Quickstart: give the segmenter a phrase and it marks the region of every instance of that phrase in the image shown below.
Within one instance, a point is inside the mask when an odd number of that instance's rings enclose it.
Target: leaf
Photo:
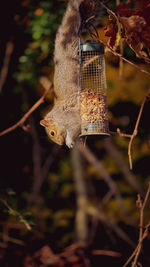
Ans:
[[[143,45],[145,42],[143,38],[143,31],[145,28],[145,27],[147,24],[144,18],[140,16],[132,16],[128,18],[126,17],[120,17],[120,19],[119,19],[123,26],[125,30],[125,38],[130,47],[135,51],[137,57],[142,58],[148,63],[150,63],[150,59],[148,55],[143,50]],[[150,37],[149,35],[148,37]]]
[[[141,33],[143,29],[146,24],[146,22],[144,18],[139,16],[130,16],[129,18],[125,17],[120,17],[120,21],[123,25],[128,33],[129,34],[133,34],[134,30],[135,31],[139,33]]]
[[[112,48],[115,46],[117,37],[118,29],[118,28],[117,24],[112,21],[111,22],[108,26],[104,28],[105,36],[106,36],[110,37],[109,44]]]
[[[8,210],[9,215],[18,216],[19,215],[18,211],[11,209]]]
[[[115,8],[115,12],[118,16],[118,20],[116,22],[113,17],[113,19],[110,23],[106,28],[105,31],[105,35],[110,37],[109,43],[112,48],[116,45],[119,45],[119,41],[123,38],[124,38],[130,47],[136,54],[138,58],[144,59],[145,62],[150,63],[150,56],[149,58],[150,50],[150,1],[148,0],[138,1],[140,0],[136,1],[131,0],[129,3],[125,3],[121,4]],[[122,31],[121,35],[120,33],[118,27],[122,30]],[[143,50],[144,46],[147,48],[147,51]]]

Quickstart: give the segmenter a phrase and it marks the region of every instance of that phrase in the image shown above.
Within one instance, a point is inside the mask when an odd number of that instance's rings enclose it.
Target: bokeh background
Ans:
[[[53,102],[53,91],[51,90],[42,105],[35,110],[25,123],[30,125],[30,129],[26,132],[20,127],[13,131],[0,137],[0,152],[1,156],[0,169],[0,266],[103,266],[99,264],[122,266],[133,250],[138,241],[139,227],[139,210],[136,205],[137,193],[141,194],[143,199],[147,189],[150,176],[150,126],[149,121],[150,103],[146,101],[139,126],[138,136],[134,139],[132,147],[133,169],[129,171],[128,152],[129,139],[117,135],[104,139],[98,136],[94,137],[88,137],[86,141],[87,148],[69,150],[66,146],[60,147],[48,140],[44,128],[40,126],[39,122],[46,112],[52,108]],[[52,82],[54,69],[53,60],[53,54],[55,35],[66,7],[66,1],[50,0],[32,0],[14,1],[5,0],[1,5],[0,28],[0,69],[1,73],[0,80],[0,112],[1,116],[0,131],[4,130],[17,122],[42,95],[45,90],[39,82],[42,75]],[[119,77],[119,58],[115,56],[106,49],[106,69],[110,130],[114,132],[119,128],[125,133],[131,134],[134,129],[140,107],[150,85],[150,76],[146,75],[127,63],[123,63],[122,75]],[[106,43],[109,39],[104,34],[104,29],[109,22],[109,16],[104,9],[99,19],[98,30],[100,36]],[[148,66],[141,60],[137,58],[128,45],[124,43],[124,56],[139,66],[148,70]],[[143,245],[140,261],[145,267],[150,265],[149,250],[150,241],[148,236]],[[68,254],[57,261],[52,260],[51,264],[42,263],[45,251],[47,258],[51,258],[55,254],[60,255],[66,247]],[[144,225],[150,220],[149,202],[144,211]],[[103,254],[107,251],[112,251],[120,253],[109,256]],[[115,1],[109,1],[108,5],[112,10],[116,5]],[[115,187],[115,193],[111,192],[110,186]],[[26,224],[31,225],[31,230],[27,229]],[[76,247],[69,247],[74,244],[80,244]],[[6,76],[2,73],[6,70]],[[44,247],[44,252],[40,251]]]

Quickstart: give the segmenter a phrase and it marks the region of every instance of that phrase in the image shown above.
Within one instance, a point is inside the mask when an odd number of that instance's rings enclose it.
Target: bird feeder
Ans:
[[[104,46],[99,42],[93,40],[89,40],[84,43],[79,44],[79,52],[80,74],[80,87],[79,85],[80,91],[79,93],[80,97],[80,104],[81,126],[81,136],[90,135],[109,135],[108,115],[107,100],[106,91],[107,87],[106,82],[105,66],[104,51]]]

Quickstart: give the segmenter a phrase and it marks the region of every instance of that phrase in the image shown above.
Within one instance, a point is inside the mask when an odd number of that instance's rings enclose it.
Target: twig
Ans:
[[[118,203],[119,208],[120,206],[120,211],[125,215],[129,223],[133,225],[134,223],[130,216],[129,215],[124,205],[120,192],[115,183],[112,179],[111,177],[106,171],[104,167],[101,163],[90,150],[87,146],[83,146],[83,144],[79,143],[78,142],[78,147],[81,152],[87,160],[89,162],[93,165],[94,165],[97,170],[100,174],[109,187],[113,192],[115,196]]]
[[[7,42],[6,46],[6,50],[4,59],[2,68],[0,74],[0,91],[1,91],[6,80],[9,66],[11,56],[13,52],[14,46],[13,42],[12,41],[8,41],[10,42]]]
[[[131,261],[134,257],[134,261],[132,263],[132,267],[136,267],[137,262],[139,255],[141,251],[142,245],[143,240],[147,237],[148,233],[148,230],[150,226],[150,221],[146,226],[144,232],[143,231],[144,227],[143,223],[144,219],[144,210],[147,203],[148,199],[150,195],[150,182],[148,188],[148,189],[145,197],[143,203],[142,202],[140,195],[138,195],[137,204],[140,210],[140,222],[139,239],[137,247],[135,249],[127,261],[123,266],[124,267],[126,267]]]
[[[106,193],[102,200],[101,203],[102,201],[102,205],[104,205],[110,200],[113,195],[113,191],[110,189],[107,194]]]
[[[132,138],[130,137],[133,135],[129,134],[122,133],[120,129],[118,128],[117,127],[117,132],[119,136],[123,137]]]
[[[94,166],[95,166],[95,167],[109,187],[113,192],[114,193],[119,190],[116,187],[116,185],[109,175],[108,175],[106,171],[102,165],[96,157],[92,152],[87,146],[83,146],[83,144],[79,143],[77,144],[80,151],[84,156],[87,160],[89,162]]]
[[[99,55],[95,56],[91,58],[84,63],[82,67],[82,69],[84,69],[98,59],[99,59]]]
[[[128,153],[129,159],[130,169],[132,169],[132,164],[131,149],[132,143],[135,136],[137,136],[139,123],[140,121],[144,106],[147,99],[147,94],[143,101],[141,105],[140,109],[136,123],[134,130],[130,138],[129,144],[128,147]],[[150,89],[149,90],[150,92]]]
[[[115,251],[107,250],[98,250],[94,249],[93,251],[92,249],[92,254],[95,255],[103,255],[113,257],[120,257],[123,255],[120,253]]]
[[[22,246],[25,246],[26,245],[24,241],[18,239],[8,236],[3,235],[3,233],[0,233],[0,237],[3,238],[7,238],[8,241],[15,244]],[[5,243],[2,243],[5,245],[5,249],[7,247]]]
[[[110,52],[117,56],[121,58],[126,62],[133,66],[140,71],[150,76],[150,72],[147,71],[143,69],[129,60],[124,57],[123,56],[123,55],[115,51],[105,42],[101,39],[100,38],[100,42],[110,50]]]
[[[120,0],[116,0],[116,5],[120,5]]]
[[[87,208],[87,213],[92,216],[98,217],[100,221],[101,221],[105,224],[103,225],[108,225],[120,238],[129,244],[134,248],[135,246],[134,242],[130,239],[126,233],[114,222],[107,216],[106,215],[101,208],[99,209],[98,209],[91,205],[88,205]]]
[[[122,80],[123,74],[123,60],[120,56],[119,69],[119,79]],[[120,52],[123,56],[124,42],[121,38],[120,43]]]
[[[43,179],[42,184],[47,175],[50,167],[53,163],[56,158],[57,155],[61,147],[56,144],[57,145],[53,145],[52,151],[50,151],[50,153],[46,159],[42,167],[42,175]]]
[[[37,130],[36,128],[34,119],[32,115],[29,118],[30,128],[31,126],[30,131],[33,141],[32,151],[33,165],[33,174],[34,178],[32,187],[32,191],[30,196],[28,199],[28,201],[29,205],[32,201],[36,203],[37,207],[41,201],[40,192],[41,185],[43,180],[42,174],[41,161],[41,151],[38,134],[37,135]]]
[[[119,63],[119,79],[122,80],[123,74],[123,60],[124,59],[120,58]],[[120,38],[120,52],[123,56],[124,43],[124,40]],[[122,27],[120,23],[118,23],[119,28],[118,26],[118,32],[121,37],[121,27]],[[120,0],[116,0],[116,4],[117,6],[120,5]]]
[[[16,216],[20,219],[20,223],[21,222],[25,225],[28,230],[31,230],[32,229],[28,222],[27,222],[19,212],[15,210],[11,207],[9,205],[6,200],[5,200],[1,198],[0,199],[0,200],[8,209],[12,215],[14,214]]]
[[[150,94],[150,87],[148,91],[145,96],[144,99],[142,102],[139,112],[136,122],[135,127],[132,134],[125,134],[120,131],[120,129],[117,129],[117,134],[118,132],[119,136],[131,138],[130,139],[128,147],[128,153],[129,161],[130,169],[132,169],[132,161],[131,148],[134,137],[137,136],[138,132],[138,129],[141,117],[145,103],[145,102],[149,100]]]
[[[107,7],[103,2],[100,2],[100,3],[102,6],[103,7],[107,10],[107,12],[113,16],[116,20],[117,22],[118,20],[118,18],[116,14],[114,13],[116,12],[114,12]]]
[[[137,134],[138,132],[138,128],[141,117],[145,103],[148,99],[150,95],[150,90],[149,88],[148,92],[145,97],[141,105],[137,120],[135,126],[132,136],[131,136],[128,148],[128,153],[129,157],[130,167],[132,170],[132,165],[131,150],[131,146],[134,138]]]
[[[144,196],[144,193],[141,187],[139,182],[138,182],[137,178],[130,170],[128,166],[123,159],[121,154],[115,145],[112,141],[110,137],[106,138],[105,137],[104,144],[104,148],[106,149],[107,153],[109,153],[112,158],[115,162],[118,167],[123,174],[126,180],[132,187],[135,191],[139,193],[143,196]]]
[[[139,239],[139,244],[135,257],[133,262],[132,267],[136,267],[137,260],[139,256],[142,246],[143,236],[144,218],[144,210],[150,194],[150,182],[149,185],[145,198],[143,204],[140,196],[139,194],[138,197],[137,204],[140,210],[140,224]]]
[[[136,248],[131,255],[127,261],[122,267],[126,267],[131,261],[134,257],[135,256],[138,254],[138,257],[141,249],[141,247],[143,240],[147,237],[148,233],[148,230],[150,226],[150,222],[146,225],[144,233],[141,240],[139,242]],[[131,266],[133,267],[133,265]]]
[[[28,111],[17,123],[12,126],[1,132],[0,131],[0,136],[2,136],[14,130],[19,127],[22,127],[24,123],[31,114],[32,113],[41,105],[41,102],[42,104],[44,100],[46,95],[47,95],[49,91],[52,87],[54,85],[50,84],[52,85],[46,90],[44,92],[42,96]]]

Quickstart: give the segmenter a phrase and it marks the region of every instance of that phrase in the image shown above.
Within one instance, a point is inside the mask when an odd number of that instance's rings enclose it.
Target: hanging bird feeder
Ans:
[[[105,65],[104,52],[104,48],[102,44],[93,40],[89,40],[84,43],[79,44],[79,52],[80,74],[80,87],[79,85],[80,91],[79,93],[80,97],[80,104],[81,126],[81,136],[90,135],[109,135],[108,115],[107,100],[106,91],[107,87],[106,82]]]

